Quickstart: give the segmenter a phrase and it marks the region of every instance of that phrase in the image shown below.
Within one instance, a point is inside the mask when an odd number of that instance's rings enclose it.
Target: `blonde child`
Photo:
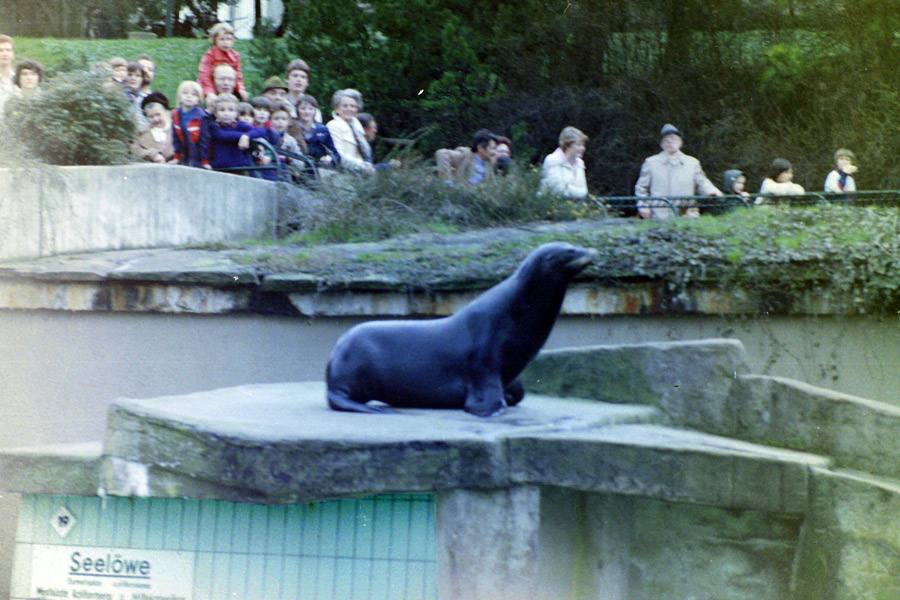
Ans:
[[[235,41],[234,30],[228,23],[218,23],[209,29],[210,49],[206,51],[200,61],[198,79],[208,103],[218,94],[214,80],[214,70],[216,66],[223,63],[231,66],[235,73],[235,81],[234,86],[235,94],[241,99],[246,100],[248,96],[245,87],[242,75],[240,56],[233,48]]]
[[[172,112],[173,142],[175,153],[171,162],[184,165],[210,169],[209,153],[210,147],[210,136],[209,127],[210,115],[201,105],[203,94],[201,86],[195,81],[183,81],[178,87],[176,97],[177,107]]]

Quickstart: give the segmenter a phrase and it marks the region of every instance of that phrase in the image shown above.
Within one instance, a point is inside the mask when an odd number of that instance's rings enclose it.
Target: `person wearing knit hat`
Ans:
[[[168,98],[163,92],[153,91],[143,98],[140,105],[142,110],[146,109],[148,104],[157,103],[161,105],[167,112],[170,108],[170,103]]]
[[[161,92],[150,92],[141,102],[140,107],[147,123],[144,127],[140,127],[131,147],[132,154],[140,159],[159,164],[174,162],[174,147],[169,98]]]
[[[285,100],[289,90],[287,86],[281,78],[277,76],[272,76],[265,80],[263,87],[262,96],[266,98],[274,105],[279,104]]]
[[[723,196],[722,192],[707,178],[698,160],[681,152],[684,136],[673,124],[665,124],[660,131],[660,142],[661,152],[646,159],[641,168],[640,174],[635,186],[635,195],[640,198],[637,203],[638,215],[643,218],[672,218],[676,215],[666,202],[653,202],[651,198],[674,198],[671,202],[679,212],[690,217],[700,216],[695,200],[686,197],[697,195]]]

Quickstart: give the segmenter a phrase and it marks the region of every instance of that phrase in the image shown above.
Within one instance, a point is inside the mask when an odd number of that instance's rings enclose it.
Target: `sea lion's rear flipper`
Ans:
[[[397,412],[385,406],[368,406],[367,404],[351,399],[345,394],[328,389],[327,398],[330,409],[339,411],[375,414],[394,414]]]
[[[463,407],[466,412],[481,417],[491,416],[503,412],[507,406],[502,384],[498,376],[484,378],[480,381],[473,382],[469,390]]]

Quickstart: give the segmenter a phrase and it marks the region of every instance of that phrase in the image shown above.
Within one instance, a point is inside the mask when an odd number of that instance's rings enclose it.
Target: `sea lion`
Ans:
[[[394,412],[385,407],[366,405],[368,401],[376,400],[395,407],[430,408],[459,408],[478,416],[490,416],[520,402],[525,393],[517,377],[546,341],[560,310],[568,284],[572,278],[594,260],[597,252],[565,243],[548,243],[530,253],[511,276],[486,291],[452,316],[426,321],[394,320],[368,322],[353,327],[339,338],[330,355],[326,370],[328,405],[334,410],[373,413]]]

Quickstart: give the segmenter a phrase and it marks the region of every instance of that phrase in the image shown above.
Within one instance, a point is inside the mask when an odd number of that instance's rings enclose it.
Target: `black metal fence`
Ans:
[[[695,214],[722,214],[738,210],[753,210],[782,206],[805,207],[833,205],[867,207],[900,207],[900,190],[880,190],[839,193],[809,192],[798,195],[777,196],[773,195],[752,195],[745,197],[732,195],[720,197],[709,196],[647,197],[626,196],[604,197],[593,197],[589,200],[611,216],[635,216],[639,214],[640,209],[644,209],[654,216],[663,218],[675,215]]]

